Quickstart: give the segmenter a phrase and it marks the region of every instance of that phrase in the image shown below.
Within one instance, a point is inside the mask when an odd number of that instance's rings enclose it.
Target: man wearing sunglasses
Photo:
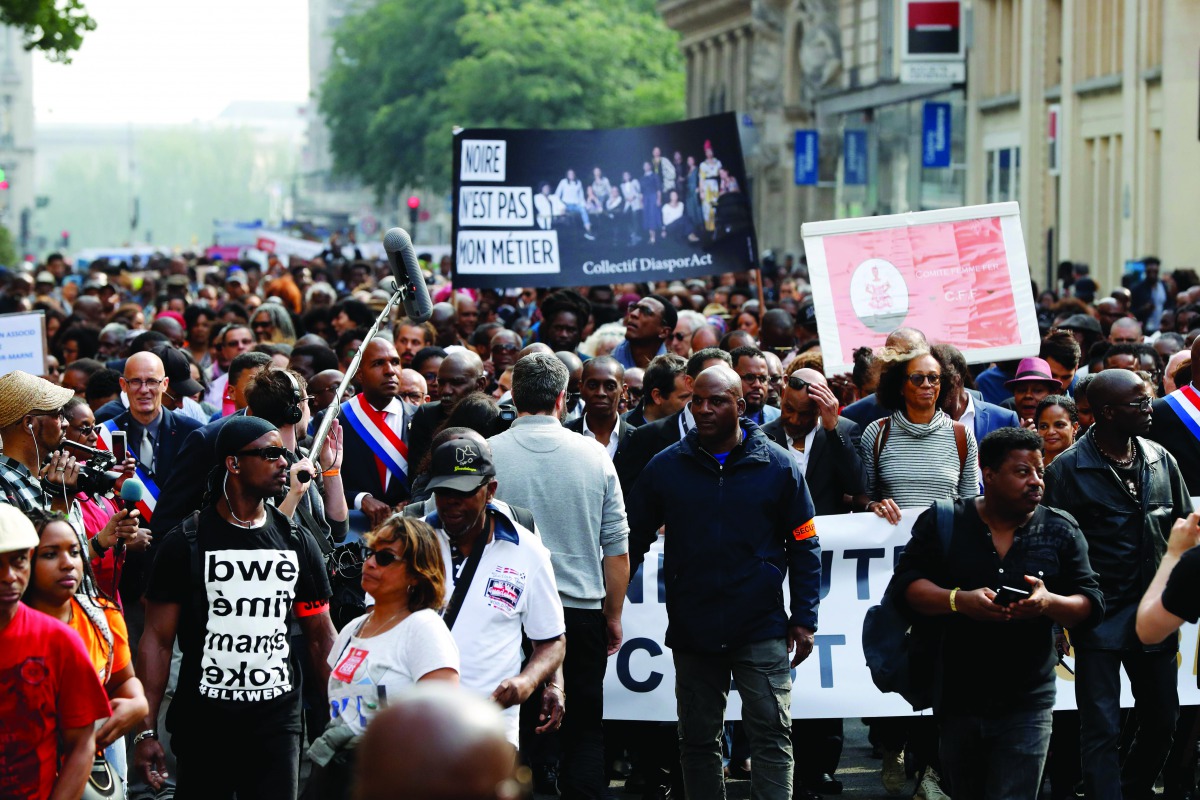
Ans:
[[[33,510],[66,511],[73,491],[49,495],[46,490],[48,484],[64,485],[73,490],[78,473],[76,459],[66,450],[54,451],[64,439],[65,419],[62,414],[63,406],[75,396],[71,389],[58,386],[42,378],[15,370],[0,378],[0,436],[3,442],[3,452],[0,456],[0,503],[10,504],[27,513]]]
[[[329,671],[326,659],[336,635],[327,610],[330,590],[318,544],[266,501],[281,494],[289,466],[280,432],[265,419],[249,416],[233,417],[217,435],[212,503],[162,539],[146,591],[146,627],[137,654],[137,673],[144,683],[150,709],[135,740],[134,765],[156,791],[168,777],[157,721],[170,670],[172,648],[177,636],[182,657],[177,687],[166,718],[177,760],[176,793],[177,798],[296,797],[301,725],[298,656],[288,630],[297,624],[305,642],[322,704]]]
[[[1147,438],[1152,426],[1153,389],[1136,374],[1125,369],[1107,369],[1094,376],[1086,391],[1095,419],[1093,426],[1046,469],[1044,505],[1066,511],[1077,520],[1088,545],[1088,557],[1099,576],[1105,609],[1104,619],[1090,629],[1069,631],[1076,656],[1076,691],[1081,723],[1081,748],[1087,797],[1099,799],[1148,796],[1171,748],[1178,708],[1176,636],[1154,645],[1142,645],[1136,636],[1135,619],[1138,602],[1149,587],[1164,554],[1173,524],[1193,511],[1187,487],[1175,459],[1161,446]],[[1117,747],[1121,734],[1120,671],[1123,667],[1132,685],[1138,731],[1123,761]]]
[[[442,540],[443,561],[447,565],[446,590],[449,597],[446,619],[461,654],[460,681],[464,689],[497,702],[504,710],[507,739],[517,748],[520,705],[536,692],[543,698],[538,732],[557,730],[561,723],[564,705],[563,681],[559,672],[565,655],[565,617],[548,550],[538,537],[509,516],[507,505],[494,500],[498,484],[489,446],[479,437],[449,439],[433,451],[430,485],[437,511],[426,518]],[[522,633],[532,642],[534,651],[522,669]]]

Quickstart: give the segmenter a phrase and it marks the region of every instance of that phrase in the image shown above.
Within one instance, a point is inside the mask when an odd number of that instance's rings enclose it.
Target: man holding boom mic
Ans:
[[[340,406],[344,429],[344,458],[341,477],[348,507],[364,513],[371,528],[383,521],[409,498],[408,430],[415,408],[399,399],[402,362],[394,345],[386,338],[372,336],[379,326],[379,320],[347,371],[347,379],[353,378],[357,370],[362,392]],[[408,317],[419,322],[427,320],[432,312],[432,304],[408,234],[400,228],[393,228],[385,234],[384,245]],[[322,420],[316,438],[329,427],[330,421]]]

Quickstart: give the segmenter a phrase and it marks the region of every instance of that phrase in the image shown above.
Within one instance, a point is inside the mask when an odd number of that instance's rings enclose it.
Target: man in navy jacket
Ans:
[[[696,425],[680,442],[655,455],[636,482],[629,503],[631,567],[643,559],[664,523],[666,532],[663,568],[668,619],[666,643],[674,652],[681,756],[686,792],[690,798],[723,797],[722,761],[718,746],[731,675],[741,694],[744,724],[751,733],[752,797],[791,798],[793,766],[790,732],[791,669],[810,654],[817,625],[821,564],[812,502],[800,468],[787,452],[769,440],[754,423],[740,419],[745,407],[739,375],[721,364],[705,370],[696,379],[691,406]],[[790,581],[791,615],[784,610],[782,586],[786,574]]]

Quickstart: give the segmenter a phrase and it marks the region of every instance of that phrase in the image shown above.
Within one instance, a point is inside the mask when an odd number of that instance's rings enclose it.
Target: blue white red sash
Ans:
[[[360,393],[342,404],[341,410],[346,420],[373,452],[386,470],[407,483],[408,448],[400,436],[387,423],[385,413],[376,409],[369,404],[364,395]],[[386,486],[386,481],[380,480]]]
[[[1183,423],[1196,438],[1200,440],[1200,393],[1188,383],[1166,396],[1165,401],[1172,408]]]
[[[136,507],[140,512],[143,520],[149,521],[156,506],[160,491],[156,484],[146,473],[139,463],[135,468],[135,476],[143,485],[145,489],[142,500],[137,503]],[[112,442],[111,437],[113,432],[120,430],[114,419],[105,422],[100,425],[98,444],[100,449],[112,452]]]

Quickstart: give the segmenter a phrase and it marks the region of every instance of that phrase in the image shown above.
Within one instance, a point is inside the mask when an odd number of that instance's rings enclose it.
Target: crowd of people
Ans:
[[[1037,798],[1046,778],[1050,798],[1148,798],[1160,778],[1172,799],[1194,792],[1197,709],[1178,707],[1176,629],[1200,614],[1200,521],[1189,498],[1200,489],[1200,377],[1200,279],[1186,271],[1161,279],[1150,259],[1144,281],[1100,299],[1090,277],[1039,294],[1040,352],[1013,363],[971,364],[955,346],[900,327],[879,348],[859,347],[851,374],[826,377],[804,263],[763,263],[761,292],[744,275],[574,289],[454,290],[450,266],[422,258],[435,304],[428,322],[393,314],[376,336],[366,330],[387,304],[387,265],[366,262],[336,240],[313,262],[211,263],[199,257],[163,257],[138,268],[101,261],[76,270],[55,254],[36,270],[0,272],[0,310],[44,313],[50,354],[46,373],[0,375],[0,796],[75,798],[109,780],[138,798],[516,797],[526,792],[601,799],[614,775],[643,797],[724,798],[724,781],[749,778],[754,799],[841,794],[842,719],[791,719],[794,670],[812,651],[819,620],[823,562],[818,517],[861,512],[898,525],[906,508],[921,510],[887,592],[913,629],[935,630],[933,716],[868,719],[884,790],[926,798]],[[622,615],[629,582],[658,541],[679,720],[675,723],[605,721],[604,672],[623,641]],[[1055,668],[1073,654],[1078,712],[1055,712]],[[741,722],[725,720],[731,680],[741,696]],[[1121,710],[1121,670],[1133,685],[1134,709]]]
[[[555,186],[543,181],[533,199],[537,225],[545,230],[577,223],[581,226],[585,240],[596,240],[592,224],[599,219],[607,243],[616,246],[633,246],[670,240],[682,244],[699,243],[703,232],[713,233],[717,226],[716,210],[719,197],[741,191],[739,182],[715,155],[711,141],[703,143],[703,159],[677,151],[670,158],[656,145],[639,170],[624,170],[618,179],[609,177],[600,166],[593,167],[591,183],[585,183],[569,168]]]

